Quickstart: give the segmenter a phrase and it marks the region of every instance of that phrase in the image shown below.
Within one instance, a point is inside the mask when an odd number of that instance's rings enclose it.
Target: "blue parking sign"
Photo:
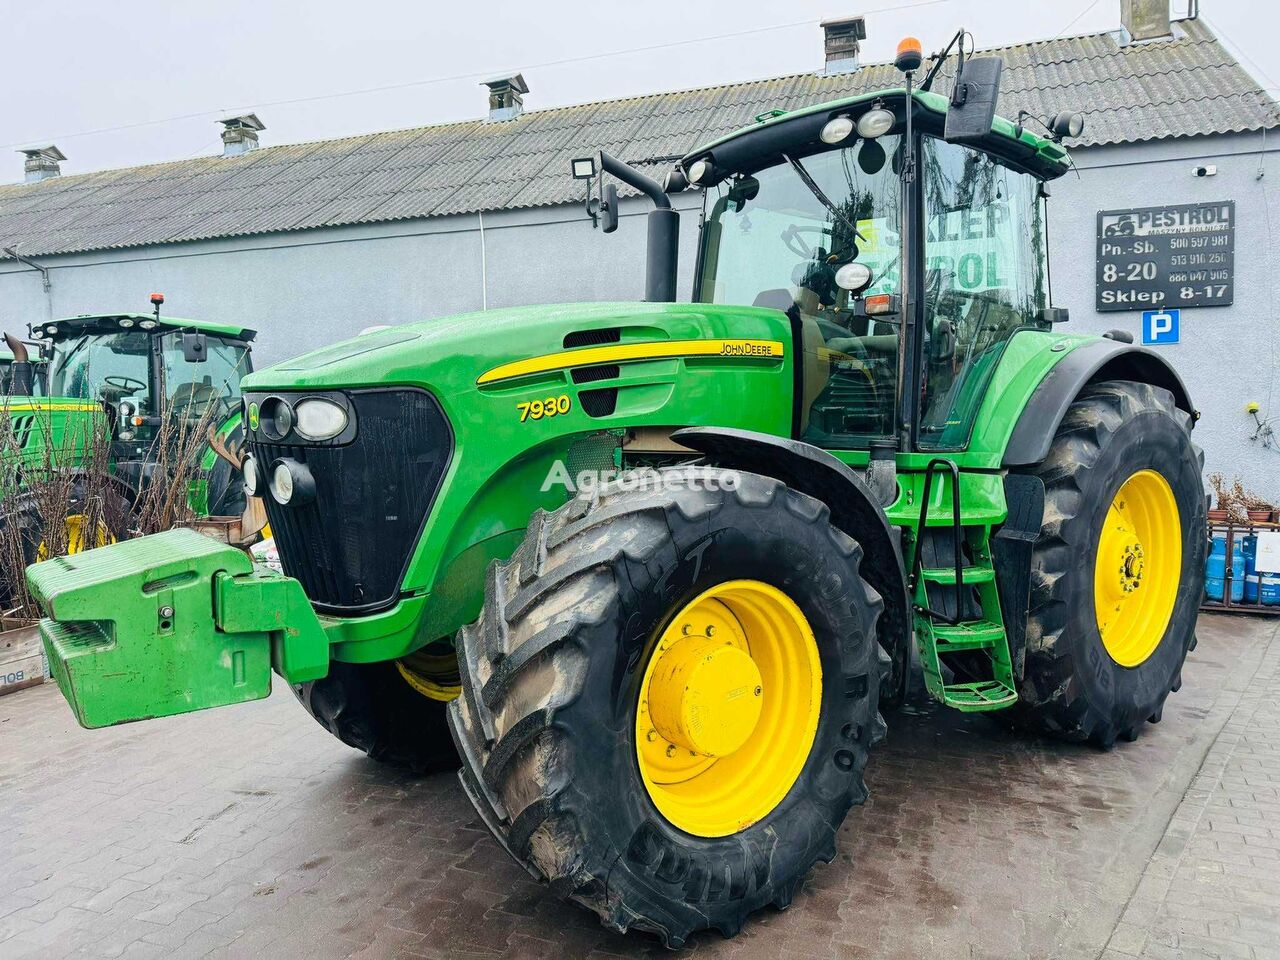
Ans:
[[[1142,315],[1143,344],[1167,344],[1179,342],[1179,325],[1180,313],[1179,309],[1168,309],[1156,311],[1145,311]]]

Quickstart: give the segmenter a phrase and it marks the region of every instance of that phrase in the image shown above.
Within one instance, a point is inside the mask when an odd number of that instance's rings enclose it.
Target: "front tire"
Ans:
[[[420,774],[456,770],[459,764],[445,717],[447,703],[416,690],[413,680],[421,683],[412,654],[405,664],[396,661],[356,664],[333,661],[326,677],[291,686],[295,696],[319,724],[344,743],[367,754],[373,760]]]
[[[616,484],[532,519],[526,540],[508,564],[491,566],[483,616],[459,635],[463,695],[450,707],[450,723],[465,763],[460,775],[466,792],[497,839],[531,874],[597,913],[611,930],[647,929],[677,947],[694,931],[711,928],[732,936],[750,913],[768,904],[785,908],[814,862],[835,857],[837,830],[850,807],[866,798],[863,774],[869,748],[884,732],[877,705],[884,656],[874,636],[881,601],[859,575],[860,548],[829,522],[827,506],[766,477],[705,467],[682,467]],[[770,777],[738,776],[760,762],[769,765]],[[703,680],[691,679],[702,663],[718,658]],[[756,615],[775,625],[762,633]]]
[[[1158,722],[1166,696],[1180,687],[1182,665],[1191,646],[1203,587],[1206,520],[1201,471],[1204,456],[1190,440],[1192,421],[1166,390],[1143,383],[1112,381],[1088,386],[1065,414],[1046,460],[1034,470],[1045,484],[1045,521],[1033,552],[1031,601],[1027,635],[1025,675],[1019,686],[1020,702],[1013,715],[1037,731],[1109,747],[1119,738],[1135,739],[1146,721]]]

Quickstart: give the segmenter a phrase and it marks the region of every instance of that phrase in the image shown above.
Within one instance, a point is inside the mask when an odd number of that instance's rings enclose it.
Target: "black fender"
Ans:
[[[711,464],[768,476],[825,503],[830,508],[832,523],[860,544],[863,552],[862,576],[880,595],[885,603],[878,627],[878,640],[893,661],[892,682],[887,676],[881,690],[888,707],[901,700],[909,667],[912,625],[900,538],[866,483],[854,470],[824,450],[796,440],[741,429],[692,426],[672,433],[672,440],[702,454]]]
[[[1173,395],[1176,406],[1190,414],[1194,422],[1198,417],[1182,378],[1165,359],[1148,349],[1106,338],[1101,338],[1072,350],[1040,382],[1020,414],[1004,453],[1002,465],[1006,467],[1027,466],[1039,463],[1047,456],[1055,433],[1069,406],[1087,384],[1109,380],[1125,380],[1146,383],[1169,390]]]

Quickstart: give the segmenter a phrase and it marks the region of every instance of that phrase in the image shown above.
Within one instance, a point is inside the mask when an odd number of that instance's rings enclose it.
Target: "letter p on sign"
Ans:
[[[1177,308],[1157,311],[1145,311],[1142,315],[1143,343],[1148,345],[1177,343],[1179,339],[1179,326],[1180,312]]]

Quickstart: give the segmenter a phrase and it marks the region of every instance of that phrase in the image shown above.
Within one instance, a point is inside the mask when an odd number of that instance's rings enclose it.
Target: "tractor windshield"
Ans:
[[[193,363],[185,358],[181,332],[164,334],[162,351],[166,397],[161,403],[176,416],[199,420],[211,406],[217,404],[212,417],[217,421],[240,405],[240,380],[248,371],[248,347],[243,343],[208,336],[206,340],[205,360]]]
[[[730,178],[709,190],[696,295],[698,301],[776,307],[799,319],[803,351],[802,439],[832,449],[857,449],[896,432],[899,314],[895,297],[902,293],[900,224],[903,186],[899,174],[902,137],[892,134],[797,159],[792,157],[747,177]],[[984,152],[924,136],[917,156],[925,218],[923,327],[919,335],[922,368],[918,445],[924,449],[953,449],[966,445],[976,411],[1003,348],[1015,331],[1033,325],[1047,298],[1043,213],[1036,180]],[[868,269],[840,271],[853,262]]]
[[[105,402],[114,407],[127,399],[136,413],[145,416],[171,415],[186,419],[199,419],[215,403],[215,420],[230,412],[239,402],[239,384],[248,369],[248,347],[242,342],[207,336],[203,360],[194,363],[185,357],[180,330],[159,335],[137,329],[103,334],[92,334],[55,343],[49,374],[50,394]],[[152,351],[153,339],[159,336],[163,381],[157,390]]]
[[[150,337],[144,331],[122,331],[117,333],[88,335],[55,342],[50,368],[49,391],[52,396],[77,398],[114,403],[125,397],[146,393],[149,385]]]
[[[777,307],[800,318],[803,341],[804,387],[803,439],[820,445],[841,448],[864,446],[869,439],[893,434],[898,359],[897,314],[867,315],[863,301],[835,283],[839,268],[855,261],[871,268],[871,284],[862,294],[896,293],[899,285],[899,221],[901,182],[894,168],[901,138],[888,135],[850,147],[821,153],[757,171],[755,176],[723,182],[709,194],[697,297],[700,301]]]

